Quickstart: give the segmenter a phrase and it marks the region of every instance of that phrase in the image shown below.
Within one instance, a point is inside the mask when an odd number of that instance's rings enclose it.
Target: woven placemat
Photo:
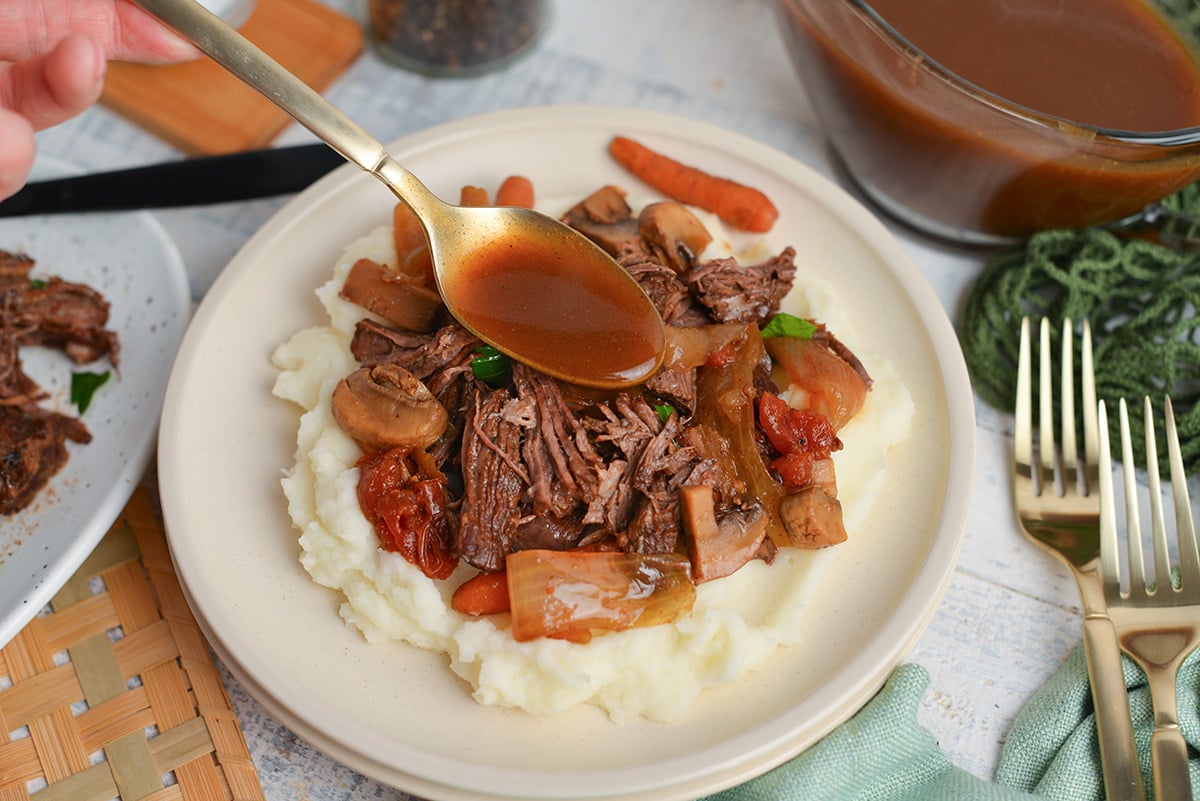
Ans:
[[[189,610],[173,568],[154,501],[146,488],[139,489],[115,524],[73,578],[52,599],[48,611],[33,620],[0,650],[0,781],[0,801],[193,801],[252,801],[265,798],[243,734],[205,640]]]

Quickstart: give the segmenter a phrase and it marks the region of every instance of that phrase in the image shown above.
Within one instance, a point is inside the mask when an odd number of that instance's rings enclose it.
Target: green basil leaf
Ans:
[[[70,393],[70,400],[79,410],[82,415],[90,405],[96,391],[107,382],[110,377],[111,371],[100,373],[82,372],[72,374]]]
[[[805,339],[812,339],[818,327],[808,320],[786,313],[782,312],[774,315],[760,333],[764,339],[775,337],[789,337]]]

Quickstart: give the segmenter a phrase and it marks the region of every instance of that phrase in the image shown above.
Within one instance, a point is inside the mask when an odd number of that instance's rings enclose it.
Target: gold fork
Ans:
[[[1151,740],[1152,773],[1157,799],[1192,799],[1187,746],[1179,726],[1176,691],[1178,667],[1200,644],[1200,559],[1171,401],[1165,400],[1165,426],[1173,497],[1179,585],[1173,584],[1170,545],[1164,517],[1151,401],[1147,396],[1144,406],[1147,476],[1154,565],[1154,576],[1148,580],[1143,562],[1141,528],[1127,407],[1123,398],[1118,404],[1124,481],[1126,521],[1128,588],[1122,592],[1115,504],[1105,408],[1100,405],[1101,459],[1101,573],[1109,612],[1123,650],[1138,663],[1146,675],[1153,706],[1155,727]]]
[[[1084,642],[1106,792],[1109,801],[1140,801],[1144,798],[1120,653],[1113,624],[1107,616],[1103,589],[1098,569],[1100,552],[1100,500],[1097,490],[1100,457],[1091,332],[1085,320],[1082,336],[1082,407],[1084,424],[1082,466],[1077,441],[1075,415],[1073,328],[1070,319],[1063,322],[1061,361],[1061,438],[1055,439],[1049,322],[1043,318],[1040,327],[1039,390],[1039,427],[1035,445],[1032,408],[1032,366],[1029,319],[1022,320],[1020,342],[1014,436],[1013,493],[1017,514],[1027,537],[1063,562],[1074,575],[1082,601]]]

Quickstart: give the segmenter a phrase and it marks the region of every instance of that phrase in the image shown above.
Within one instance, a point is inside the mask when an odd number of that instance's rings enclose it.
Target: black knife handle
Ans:
[[[196,158],[104,173],[68,177],[32,183],[0,203],[0,217],[90,211],[109,211],[201,205],[275,196],[300,191],[345,161],[340,155],[324,144],[311,144]]]

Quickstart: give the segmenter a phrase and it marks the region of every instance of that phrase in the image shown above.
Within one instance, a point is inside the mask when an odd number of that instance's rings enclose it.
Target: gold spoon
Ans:
[[[381,181],[416,213],[424,226],[438,288],[449,313],[478,337],[513,358],[543,372],[571,383],[600,388],[619,388],[639,383],[655,373],[664,358],[665,337],[662,319],[638,283],[606,253],[576,231],[549,216],[522,208],[464,208],[443,202],[385,151],[383,145],[303,82],[194,0],[133,0],[137,4],[198,47],[204,53],[289,114],[344,157]]]

